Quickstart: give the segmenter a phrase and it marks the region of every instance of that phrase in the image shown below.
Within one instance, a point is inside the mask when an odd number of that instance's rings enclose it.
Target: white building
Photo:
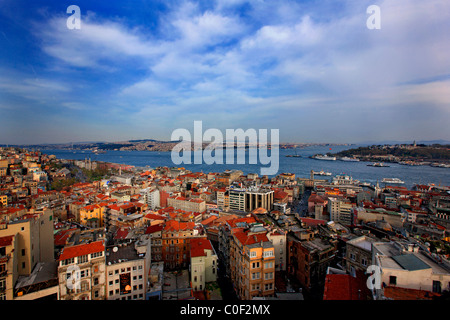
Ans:
[[[148,275],[151,262],[151,256],[150,241],[134,241],[129,243],[125,243],[115,246],[108,247],[106,250],[106,299],[111,300],[144,300],[146,296]]]
[[[206,238],[191,238],[190,243],[191,247],[190,254],[190,268],[192,287],[194,291],[201,291],[205,289],[206,283],[211,282],[215,282],[217,279],[217,256],[213,247],[212,246],[210,241]]]
[[[447,259],[439,258],[434,258],[427,252],[420,249],[417,245],[410,243],[401,243],[397,242],[381,242],[372,244],[372,264],[381,268],[381,279],[382,288],[387,286],[429,291],[430,292],[440,293],[444,290],[450,290],[450,264]],[[376,299],[383,299],[383,290],[377,290]]]

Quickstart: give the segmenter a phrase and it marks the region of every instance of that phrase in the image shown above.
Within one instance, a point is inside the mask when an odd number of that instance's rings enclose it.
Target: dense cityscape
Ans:
[[[450,282],[450,187],[436,184],[416,185],[410,189],[398,184],[363,184],[347,175],[327,176],[313,170],[308,178],[289,173],[281,173],[271,178],[234,170],[222,172],[192,172],[180,167],[161,167],[138,170],[134,166],[96,161],[59,159],[50,154],[13,147],[0,148],[0,294],[1,300],[251,300],[431,300],[448,299]]]

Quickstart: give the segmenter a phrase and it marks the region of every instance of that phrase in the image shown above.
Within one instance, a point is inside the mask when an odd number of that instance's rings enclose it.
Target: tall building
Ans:
[[[250,300],[254,297],[269,297],[274,296],[275,288],[275,258],[274,247],[271,241],[267,238],[265,229],[260,231],[255,230],[251,228],[247,230],[236,230],[232,235],[232,240],[230,243],[230,261],[231,277],[236,293],[241,300]]]
[[[194,291],[201,291],[205,289],[205,284],[209,282],[215,282],[217,279],[217,256],[215,251],[211,243],[208,239],[204,238],[192,238],[190,241],[190,267],[192,287]]]
[[[125,243],[106,248],[106,299],[111,300],[144,300],[146,295],[148,275],[151,262],[151,257],[150,240],[144,241],[134,241],[130,243]]]
[[[102,240],[93,242],[70,246],[64,248],[59,258],[58,274],[59,284],[59,300],[102,300],[106,299],[106,275],[105,252],[105,246]]]
[[[10,235],[6,236],[0,237],[0,300],[13,300],[13,294],[14,286],[18,277],[18,274],[16,266],[16,253],[18,253],[17,246],[17,237],[14,235]]]
[[[274,190],[260,188],[254,187],[256,188],[238,189],[233,189],[229,190],[229,206],[230,210],[250,212],[258,208],[263,208],[269,211],[273,210],[274,194]]]
[[[331,196],[328,200],[328,208],[331,221],[339,222],[347,226],[353,225],[353,209],[355,205],[350,202],[348,199],[331,198]]]
[[[44,210],[42,211],[26,214],[19,218],[13,220],[8,223],[2,224],[0,230],[0,238],[11,236],[15,236],[16,240],[15,259],[15,263],[14,267],[18,275],[28,276],[38,262],[54,262],[54,256],[53,223],[53,210]]]

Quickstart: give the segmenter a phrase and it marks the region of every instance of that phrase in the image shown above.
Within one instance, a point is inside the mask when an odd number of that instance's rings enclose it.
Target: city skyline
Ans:
[[[202,120],[206,128],[280,129],[280,142],[296,142],[359,143],[363,141],[398,140],[402,141],[447,139],[450,135],[449,121],[450,85],[450,33],[450,3],[431,1],[420,3],[413,1],[299,1],[255,2],[240,0],[218,1],[125,1],[109,3],[79,1],[67,3],[3,1],[0,10],[1,30],[0,99],[2,144],[68,143],[78,141],[120,141],[149,138],[169,141],[173,130],[180,128],[191,130],[194,121]],[[372,4],[381,8],[381,29],[367,29],[367,9]],[[73,4],[81,9],[81,29],[69,29],[67,7]]]

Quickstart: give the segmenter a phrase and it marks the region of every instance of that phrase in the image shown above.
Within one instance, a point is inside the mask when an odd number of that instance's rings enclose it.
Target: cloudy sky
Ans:
[[[202,120],[204,131],[208,128],[279,129],[281,142],[358,142],[365,141],[450,139],[450,0],[369,0],[247,1],[243,0],[171,1],[40,1],[0,0],[0,144],[22,144],[90,141],[112,141],[149,138],[169,140],[173,130],[183,127],[193,132],[193,120]],[[72,15],[66,12],[68,5],[77,5],[81,10],[81,29],[69,29],[66,22]],[[366,23],[370,15],[366,11],[371,4],[380,7],[381,29],[368,29]]]

